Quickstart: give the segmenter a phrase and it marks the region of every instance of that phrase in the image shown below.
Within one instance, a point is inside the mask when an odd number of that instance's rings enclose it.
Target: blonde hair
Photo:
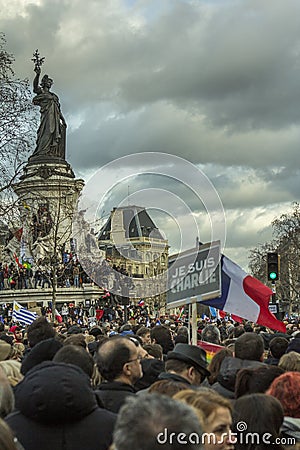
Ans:
[[[200,419],[205,430],[205,425],[207,420],[219,407],[228,408],[231,413],[232,411],[232,406],[229,400],[223,397],[216,392],[208,388],[202,388],[198,390],[187,389],[177,393],[172,397],[176,400],[182,401],[193,407],[200,415]]]
[[[293,371],[300,372],[300,354],[294,351],[292,351],[288,353],[283,355],[280,359],[277,367],[281,367],[283,370],[288,371]]]
[[[0,361],[0,367],[6,375],[9,382],[12,387],[16,386],[24,377],[21,373],[21,363],[15,360],[6,360],[4,361]]]
[[[87,344],[88,344],[95,341],[95,337],[92,335],[85,335],[85,340]]]
[[[0,417],[3,418],[13,411],[15,403],[14,395],[12,387],[9,383],[7,377],[2,369],[0,369]]]
[[[20,361],[22,360],[25,349],[25,347],[23,343],[19,342],[13,344],[12,351],[10,358],[11,359],[15,360]]]

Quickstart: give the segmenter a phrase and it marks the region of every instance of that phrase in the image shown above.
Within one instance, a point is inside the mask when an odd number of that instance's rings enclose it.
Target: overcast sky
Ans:
[[[99,168],[121,157],[142,152],[160,152],[181,157],[197,166],[208,178],[216,190],[224,207],[227,235],[224,252],[247,269],[248,249],[271,239],[270,224],[274,218],[290,209],[291,202],[299,200],[300,96],[300,0],[31,0],[0,0],[0,30],[6,34],[7,50],[16,56],[15,70],[18,77],[33,79],[32,53],[37,49],[47,58],[41,71],[54,79],[53,91],[59,96],[62,110],[68,124],[68,140],[67,157],[77,176],[87,179]],[[187,192],[190,183],[170,182],[163,176],[145,176],[123,181],[115,175],[116,187],[107,197],[111,201],[99,208],[103,216],[120,201],[119,197],[134,193],[137,189],[158,187],[165,193],[169,186],[198,218],[200,239],[209,240],[209,217],[203,217],[207,194],[203,193],[203,204]],[[165,218],[157,217],[157,221],[171,242],[171,253],[177,249],[174,229]],[[178,205],[172,208],[173,218],[186,217],[184,210]],[[137,173],[144,171],[141,163],[137,168]],[[190,243],[194,241],[194,233],[190,233]],[[166,197],[167,206],[173,201]]]

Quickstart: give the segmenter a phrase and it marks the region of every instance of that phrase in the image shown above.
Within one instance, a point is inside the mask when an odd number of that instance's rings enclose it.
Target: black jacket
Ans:
[[[220,368],[220,371],[217,378],[217,382],[212,385],[211,388],[223,396],[230,399],[234,399],[235,389],[235,383],[237,374],[240,369],[252,367],[257,367],[265,364],[258,361],[244,360],[234,357],[229,356],[224,358]]]
[[[159,375],[158,379],[161,380],[166,380],[183,383],[187,385],[187,389],[192,387],[191,383],[185,378],[177,374],[168,372],[163,372]]]
[[[78,367],[73,365],[48,361],[37,365],[27,373],[25,377],[15,388],[16,411],[6,417],[6,421],[15,433],[18,439],[26,450],[83,450],[107,450],[112,441],[112,436],[116,415],[98,407],[94,392],[91,387],[89,377]]]
[[[131,385],[116,381],[110,382],[104,382],[97,386],[95,393],[97,397],[100,404],[103,404],[104,408],[112,412],[117,413],[119,412],[119,410],[124,403],[126,398],[133,395],[137,392],[135,388]]]

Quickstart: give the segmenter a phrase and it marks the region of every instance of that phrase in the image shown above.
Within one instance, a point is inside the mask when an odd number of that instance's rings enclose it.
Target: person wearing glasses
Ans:
[[[141,361],[142,357],[139,352],[139,348],[129,338],[117,336],[111,338],[100,346],[97,353],[96,360],[99,371],[104,380],[97,388],[95,392],[99,402],[104,408],[113,412],[117,413],[127,397],[135,395],[136,391],[134,385],[143,375]]]

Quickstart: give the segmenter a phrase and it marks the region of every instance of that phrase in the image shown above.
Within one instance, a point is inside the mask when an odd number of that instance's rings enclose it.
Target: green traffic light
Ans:
[[[275,280],[277,278],[277,274],[274,272],[270,272],[269,277],[271,280]]]

